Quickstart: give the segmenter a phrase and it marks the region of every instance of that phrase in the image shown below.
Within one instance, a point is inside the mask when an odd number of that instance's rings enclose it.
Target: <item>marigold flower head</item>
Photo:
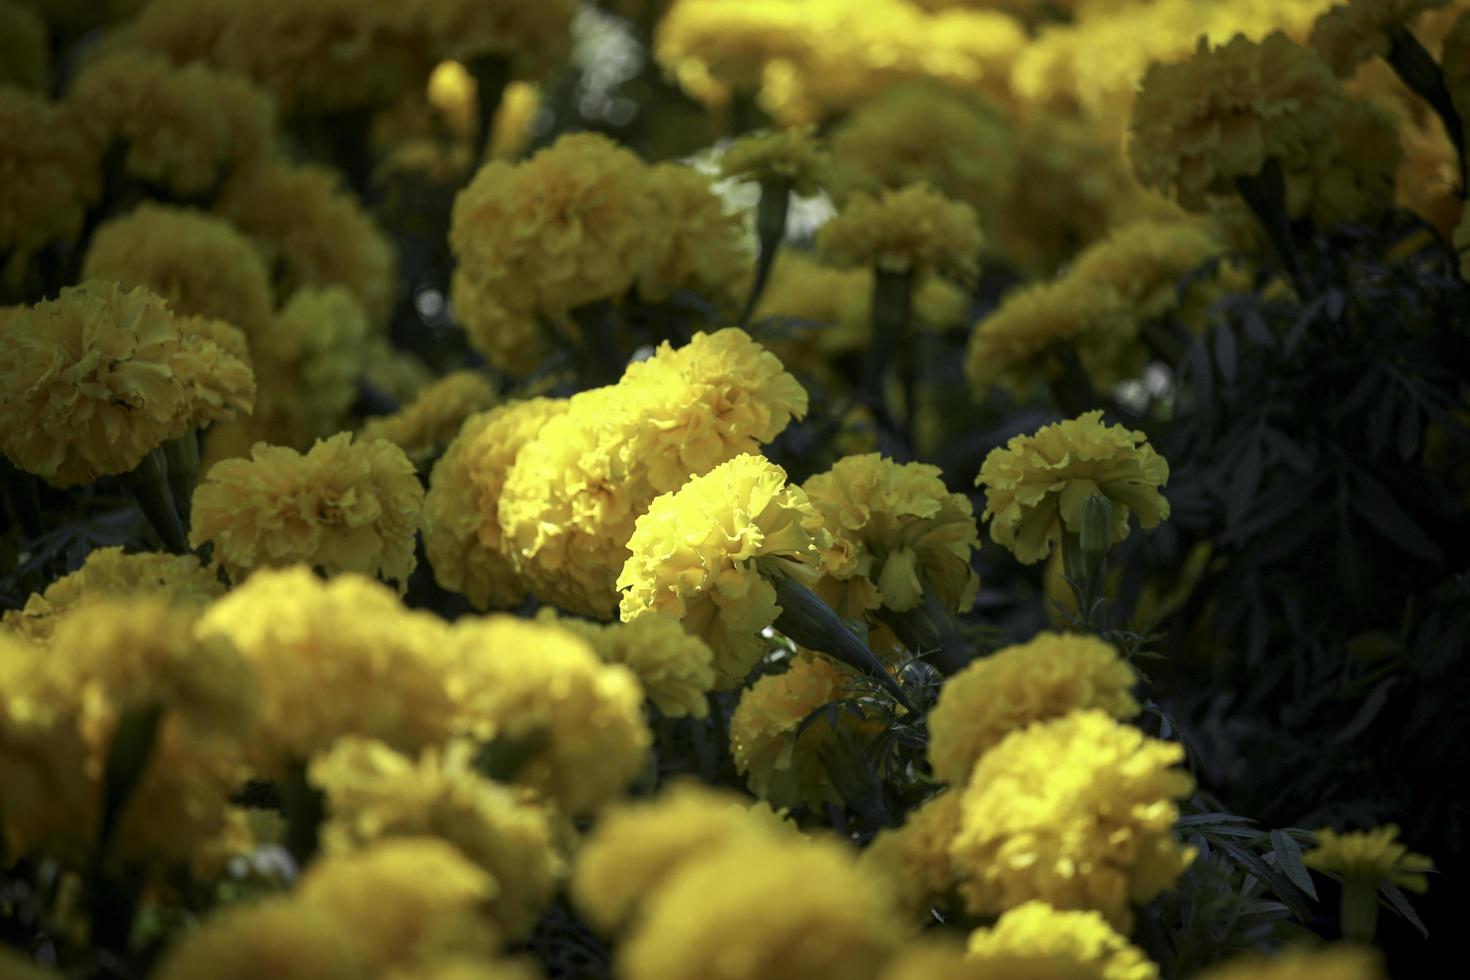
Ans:
[[[556,626],[501,614],[478,619],[466,618],[456,623],[450,638],[454,666],[449,681],[456,704],[455,727],[482,741],[497,739],[527,752],[512,779],[552,799],[562,810],[574,816],[589,813],[616,797],[645,768],[652,739],[642,712],[643,693],[633,672],[620,665],[602,663],[584,639]]]
[[[1019,435],[987,456],[976,482],[986,488],[986,509],[981,518],[991,521],[991,538],[1009,549],[1027,565],[1045,558],[1064,530],[1079,531],[1082,503],[1094,493],[1107,497],[1112,505],[1112,541],[1122,541],[1129,533],[1129,515],[1136,512],[1142,527],[1150,529],[1170,515],[1169,503],[1158,490],[1168,481],[1168,463],[1147,444],[1143,433],[1103,424],[1101,411],[1096,411],[1045,426],[1030,435]]]
[[[144,286],[167,301],[175,313],[227,321],[254,338],[269,324],[274,304],[270,280],[265,266],[249,241],[224,220],[196,210],[144,203],[126,215],[101,224],[91,239],[83,266],[83,278],[114,280],[128,287]]]
[[[781,839],[735,842],[707,856],[681,865],[647,898],[644,915],[619,951],[618,973],[627,980],[672,980],[697,976],[716,976],[729,980],[789,980],[821,976],[872,980],[902,940],[902,927],[887,902],[881,882],[859,867],[853,854],[842,843]]]
[[[714,651],[720,687],[737,687],[762,654],[760,631],[773,623],[780,612],[774,588],[756,568],[757,559],[778,563],[783,573],[814,583],[822,553],[830,546],[830,538],[805,493],[798,487],[787,485],[785,470],[759,456],[742,454],[652,501],[646,513],[639,517],[627,546],[631,554],[617,579],[622,619],[629,620],[648,610],[682,621],[686,630],[705,639]]]
[[[281,980],[355,980],[368,969],[353,938],[331,914],[290,898],[273,898],[253,903],[234,905],[210,915],[197,927],[186,932],[162,959],[156,975],[162,980],[188,980],[206,976],[220,980],[248,980],[265,974]]]
[[[42,93],[48,88],[50,77],[50,41],[46,24],[37,13],[23,3],[0,0],[0,86],[12,86]]]
[[[273,145],[275,118],[272,100],[243,77],[198,63],[177,67],[147,52],[123,49],[106,53],[84,67],[67,93],[66,104],[100,155],[116,144],[124,150],[123,165],[128,175],[186,197],[209,194],[225,174],[253,168],[267,157]]]
[[[1239,956],[1198,975],[1201,980],[1387,980],[1381,953],[1374,949],[1340,944],[1317,950],[1307,949],[1290,950],[1270,957],[1258,955]]]
[[[1175,801],[1193,791],[1193,779],[1174,767],[1184,756],[1180,744],[1158,741],[1094,708],[1015,730],[983,755],[963,793],[961,828],[951,847],[951,857],[960,877],[960,891],[971,913],[998,913],[1029,900],[1042,900],[1059,909],[1094,909],[1125,934],[1132,927],[1131,903],[1145,903],[1173,884],[1193,859],[1194,851],[1179,844],[1172,832],[1178,813]]]
[[[480,371],[460,370],[448,374],[419,391],[412,402],[391,415],[374,417],[364,423],[359,436],[364,439],[383,439],[398,446],[420,467],[450,443],[468,416],[489,409],[499,397],[495,387]]]
[[[0,86],[0,174],[0,253],[9,256],[0,271],[8,279],[20,275],[22,263],[50,242],[72,242],[81,231],[87,207],[101,191],[97,159],[72,116],[38,95],[14,86]]]
[[[1258,43],[1240,34],[1223,46],[1213,48],[1202,38],[1192,60],[1179,64],[1154,64],[1145,75],[1133,108],[1129,153],[1139,180],[1146,185],[1174,193],[1183,207],[1196,211],[1206,209],[1208,195],[1231,193],[1233,180],[1258,176],[1269,160],[1276,159],[1285,170],[1308,169],[1331,153],[1342,108],[1341,86],[1316,54],[1277,31]]]
[[[829,183],[834,165],[832,155],[817,137],[812,125],[747,135],[738,140],[726,151],[721,160],[721,172],[726,175],[762,183],[777,181],[784,183],[789,191],[804,196],[813,195]]]
[[[424,493],[411,463],[399,448],[380,439],[354,443],[351,434],[343,433],[318,442],[305,456],[289,448],[256,444],[249,460],[225,460],[212,467],[194,492],[191,546],[213,542],[216,559],[237,583],[256,568],[305,563],[329,573],[352,571],[398,581],[403,590],[415,565],[415,537]]]
[[[566,400],[537,398],[510,402],[491,410],[470,416],[432,470],[422,513],[425,552],[440,587],[464,594],[478,610],[515,607],[525,599],[526,588],[508,551],[499,520],[499,503],[505,480],[523,446],[535,437],[545,423],[565,410]]]
[[[933,271],[965,282],[978,273],[978,258],[983,241],[975,211],[969,205],[948,198],[924,184],[913,184],[897,190],[884,190],[878,198],[856,193],[846,203],[842,211],[819,230],[817,240],[820,250],[843,264],[874,266],[883,272],[901,274]]]
[[[928,753],[935,777],[957,787],[965,786],[982,756],[1012,732],[1020,730],[1033,722],[1060,718],[1078,709],[1100,709],[1123,721],[1136,716],[1140,709],[1130,690],[1139,681],[1136,673],[1111,645],[1093,637],[1043,631],[1027,643],[1007,647],[988,657],[978,659],[946,681],[928,718],[930,737]]]
[[[968,941],[968,956],[1004,976],[1015,970],[1027,976],[1030,969],[1048,977],[1055,967],[1060,975],[1086,980],[1158,980],[1159,968],[1095,911],[1058,910],[1041,901],[1028,901],[1005,911],[993,927],[975,929]]]
[[[275,286],[279,301],[286,302],[302,287],[340,285],[350,291],[375,326],[385,325],[392,311],[398,281],[395,271],[395,255],[391,242],[360,202],[341,186],[341,175],[329,168],[310,164],[294,166],[275,161],[235,172],[223,186],[213,209],[253,240],[269,268],[275,270]]]
[[[728,209],[721,197],[714,192],[711,177],[689,166],[664,163],[651,168],[649,178],[664,215],[667,245],[662,255],[643,270],[637,283],[640,296],[655,301],[667,300],[676,290],[687,289],[732,309],[753,261],[745,243],[744,216]]]
[[[561,866],[546,813],[511,789],[484,778],[474,769],[475,744],[461,740],[425,750],[416,761],[375,740],[348,736],[311,762],[308,777],[325,794],[328,818],[320,833],[327,854],[348,852],[387,837],[434,837],[447,841],[492,877],[496,888],[487,911],[507,939],[523,939],[552,898]]]
[[[1368,99],[1346,97],[1337,130],[1337,149],[1314,170],[1287,174],[1288,210],[1294,216],[1309,216],[1316,227],[1324,229],[1345,221],[1374,221],[1394,205],[1394,181],[1404,156],[1399,134],[1399,121],[1391,111]]]
[[[624,665],[636,675],[645,694],[663,716],[705,718],[708,713],[707,695],[715,686],[714,655],[705,641],[686,632],[678,622],[648,612],[627,622],[597,623],[571,618],[556,618],[551,610],[543,610],[538,616],[584,638],[604,662]]]
[[[213,408],[206,402],[227,396],[208,375],[208,359],[228,357],[238,363],[229,351],[207,349],[213,342],[201,330],[186,330],[161,299],[145,289],[125,290],[116,283],[94,281],[62,290],[58,298],[9,312],[0,323],[0,449],[21,468],[62,487],[89,482],[100,476],[130,472],[155,447],[214,417],[233,415],[239,403]],[[220,378],[224,389],[239,387]]]
[[[485,955],[493,952],[503,939],[495,922],[484,911],[496,896],[497,884],[493,876],[445,841],[430,837],[389,837],[352,851],[322,856],[302,876],[294,898],[301,906],[324,913],[346,933],[374,973],[391,967],[456,955]]]
[[[938,467],[917,463],[901,464],[875,453],[843,458],[825,472],[809,478],[802,487],[833,537],[833,551],[842,558],[829,562],[828,579],[818,591],[839,601],[834,607],[846,615],[861,614],[880,605],[899,612],[919,606],[927,582],[947,608],[962,613],[972,604],[980,583],[970,565],[971,554],[980,544],[971,504],[966,496],[948,492]]]
[[[1107,237],[1083,250],[1076,258],[1066,276],[1110,288],[1138,322],[1157,319],[1187,304],[1198,307],[1204,299],[1213,298],[1210,288],[1196,285],[1186,294],[1181,295],[1180,282],[1208,260],[1225,252],[1227,244],[1204,227],[1191,222],[1144,219],[1115,228]]]
[[[945,901],[954,890],[957,883],[949,853],[950,845],[960,829],[960,792],[945,790],[909,812],[900,827],[882,829],[862,852],[860,863],[885,879],[891,891],[895,904],[915,927],[931,921],[931,905]]]
[[[1435,869],[1430,858],[1408,851],[1407,847],[1397,841],[1399,827],[1390,824],[1365,831],[1339,833],[1326,827],[1316,832],[1317,846],[1303,855],[1307,866],[1347,878],[1360,878],[1374,883],[1385,882],[1418,893],[1426,892],[1428,883],[1425,873]]]
[[[59,621],[75,609],[99,599],[141,597],[161,599],[183,607],[200,609],[226,591],[218,578],[193,555],[176,555],[149,552],[125,554],[120,546],[94,549],[79,569],[56,580],[42,592],[31,595],[22,609],[5,612],[3,625],[18,635],[34,642],[48,642]]]
[[[580,913],[603,934],[615,934],[635,922],[639,911],[679,868],[747,839],[764,839],[773,835],[773,828],[750,813],[747,798],[692,782],[680,782],[663,791],[656,799],[625,802],[607,808],[577,853],[570,883],[570,894]]]
[[[1311,31],[1310,43],[1337,77],[1349,78],[1359,64],[1376,57],[1387,58],[1393,48],[1393,32],[1408,29],[1419,15],[1428,9],[1446,6],[1450,0],[1350,0],[1327,10],[1318,18]]]
[[[190,409],[184,417],[185,438],[195,438],[192,430],[205,428],[215,421],[229,422],[252,411],[256,393],[256,381],[244,332],[222,320],[194,316],[179,318],[182,341],[174,367],[175,374],[184,386]]]
[[[324,582],[305,567],[260,570],[206,609],[197,627],[202,636],[222,634],[253,664],[260,683],[263,711],[261,758],[268,772],[276,772],[292,760],[303,762],[348,734],[375,738],[407,754],[441,742],[449,735],[452,704],[447,687],[450,659],[445,651],[444,622],[433,615],[406,610],[390,589],[368,578],[348,573]]]

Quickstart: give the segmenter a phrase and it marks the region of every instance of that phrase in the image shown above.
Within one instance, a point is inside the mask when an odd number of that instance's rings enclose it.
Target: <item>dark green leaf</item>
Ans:
[[[1416,928],[1423,938],[1428,938],[1428,930],[1400,888],[1392,883],[1384,882],[1379,889],[1380,902],[1394,911],[1409,922]]]
[[[1318,898],[1311,876],[1304,864],[1301,850],[1296,841],[1282,830],[1272,830],[1269,835],[1272,849],[1277,859],[1277,866],[1292,882],[1314,900]]]
[[[1228,384],[1234,384],[1237,367],[1237,358],[1236,343],[1234,335],[1228,324],[1223,321],[1216,326],[1214,340],[1215,358],[1223,379]]]
[[[1356,491],[1351,498],[1353,505],[1377,532],[1387,540],[1413,555],[1438,563],[1442,558],[1439,548],[1400,505],[1383,485],[1360,469],[1354,482]]]

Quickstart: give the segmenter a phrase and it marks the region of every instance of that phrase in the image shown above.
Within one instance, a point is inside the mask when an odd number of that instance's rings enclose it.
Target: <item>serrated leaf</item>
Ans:
[[[1386,882],[1380,885],[1379,894],[1380,902],[1388,907],[1412,924],[1423,938],[1427,939],[1429,934],[1426,927],[1402,891],[1398,886]]]
[[[1310,918],[1310,908],[1305,904],[1301,892],[1286,878],[1277,872],[1258,856],[1236,843],[1226,840],[1218,840],[1218,845],[1244,870],[1261,881],[1283,902],[1288,906],[1299,920],[1306,921]]]
[[[1301,850],[1296,841],[1282,830],[1272,830],[1269,835],[1273,853],[1276,855],[1279,869],[1298,887],[1314,900],[1319,899],[1310,874],[1304,864]]]

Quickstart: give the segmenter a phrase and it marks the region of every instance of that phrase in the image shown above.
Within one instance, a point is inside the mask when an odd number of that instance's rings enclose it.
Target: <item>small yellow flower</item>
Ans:
[[[688,633],[675,621],[648,612],[627,622],[597,623],[571,618],[557,618],[552,610],[543,609],[538,617],[584,638],[604,662],[624,665],[636,675],[647,697],[665,717],[707,717],[709,705],[706,696],[715,686],[714,655],[705,641]]]
[[[1418,16],[1426,10],[1446,6],[1450,0],[1350,0],[1326,10],[1317,20],[1312,29],[1310,42],[1338,77],[1350,78],[1359,64],[1376,57],[1387,58],[1393,46],[1392,33],[1397,30],[1407,30]]]
[[[1050,967],[1066,965],[1064,976],[1090,980],[1158,980],[1159,968],[1095,911],[1060,911],[1041,901],[1029,901],[1006,910],[993,927],[976,929],[969,937],[968,957],[986,965],[1003,977],[1013,970],[1027,976],[1032,968],[1043,973]]]
[[[981,518],[991,520],[991,538],[1011,550],[1026,565],[1046,558],[1065,530],[1079,532],[1082,503],[1094,493],[1108,498],[1112,504],[1112,541],[1122,541],[1129,533],[1129,514],[1136,512],[1145,530],[1168,518],[1171,507],[1157,489],[1168,482],[1168,463],[1154,452],[1143,433],[1103,424],[1101,411],[1095,411],[1043,427],[1032,435],[1018,435],[986,457],[976,482],[985,487],[987,507]]]
[[[1317,846],[1304,854],[1304,861],[1310,868],[1371,882],[1375,887],[1382,881],[1417,893],[1425,892],[1429,884],[1425,873],[1435,869],[1432,859],[1409,851],[1405,845],[1397,841],[1399,827],[1389,824],[1372,830],[1340,833],[1328,828],[1316,831]]]
[[[0,85],[0,170],[7,176],[0,184],[0,254],[7,254],[7,262],[0,265],[0,274],[9,280],[19,276],[29,257],[51,242],[70,242],[81,232],[87,207],[101,192],[97,160],[75,120],[57,105],[19,87]]]
[[[945,902],[955,890],[957,880],[949,854],[950,847],[960,828],[961,793],[952,790],[942,792],[910,811],[900,827],[881,830],[862,853],[860,863],[884,877],[892,891],[895,904],[915,927],[931,922],[931,906]]]
[[[978,274],[978,260],[983,240],[975,213],[969,205],[949,199],[925,184],[913,184],[897,190],[885,190],[876,198],[861,194],[853,195],[841,212],[819,230],[817,240],[820,250],[843,264],[873,266],[882,271],[895,274],[935,272],[965,282]]]
[[[805,196],[815,194],[829,183],[834,165],[832,155],[815,135],[814,127],[808,126],[748,135],[736,141],[721,158],[722,174],[761,183],[781,181],[786,183],[790,192]]]
[[[420,467],[447,446],[470,415],[490,408],[499,397],[496,388],[482,373],[471,370],[450,372],[419,391],[412,402],[390,415],[371,418],[364,423],[359,436],[365,440],[382,439],[397,445]]]
[[[223,980],[247,980],[264,975],[283,980],[356,980],[368,969],[352,935],[334,917],[323,911],[285,897],[231,906],[209,915],[199,926],[186,932],[164,957],[157,971],[158,980],[192,980],[201,976]]]

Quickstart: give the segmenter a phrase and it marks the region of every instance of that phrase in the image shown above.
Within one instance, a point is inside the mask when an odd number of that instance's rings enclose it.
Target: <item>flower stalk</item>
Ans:
[[[1300,290],[1302,286],[1302,272],[1287,209],[1285,179],[1279,160],[1271,156],[1259,173],[1253,176],[1235,178],[1235,186],[1241,197],[1264,228],[1281,262]]]
[[[1343,938],[1351,942],[1370,944],[1376,931],[1378,908],[1376,879],[1361,875],[1348,875],[1343,878],[1340,914],[1340,921]]]
[[[493,133],[495,117],[510,79],[511,63],[507,56],[495,54],[483,54],[469,59],[466,68],[476,84],[477,119],[478,127],[473,155],[476,167],[483,161]]]
[[[890,364],[896,363],[903,392],[904,412],[902,430],[906,443],[912,447],[916,403],[915,360],[908,338],[914,277],[912,269],[896,272],[874,266],[874,284],[872,300],[872,339],[865,368],[864,389],[880,417],[891,417],[887,404],[885,382]]]
[[[200,461],[198,434],[194,429],[181,436],[167,442],[163,446],[167,482],[183,527],[187,528],[189,524],[193,492],[199,475]]]
[[[754,278],[737,324],[743,327],[749,323],[764,291],[777,254],[784,239],[793,182],[787,177],[771,176],[760,180],[760,200],[757,206],[756,225],[759,250]]]
[[[155,447],[135,469],[121,478],[138,503],[145,516],[168,550],[176,554],[187,554],[189,550],[187,540],[169,483],[167,461],[162,447]]]
[[[926,579],[921,602],[913,608],[901,612],[882,607],[877,612],[878,618],[911,650],[922,654],[943,676],[951,676],[966,667],[973,659],[973,651],[960,633],[955,619],[945,607]]]
[[[1427,101],[1441,120],[1457,154],[1459,184],[1458,195],[1463,201],[1470,192],[1470,181],[1467,177],[1467,160],[1463,120],[1456,108],[1440,67],[1414,34],[1402,25],[1394,25],[1388,32],[1391,45],[1387,60],[1398,76],[1410,90]]]

